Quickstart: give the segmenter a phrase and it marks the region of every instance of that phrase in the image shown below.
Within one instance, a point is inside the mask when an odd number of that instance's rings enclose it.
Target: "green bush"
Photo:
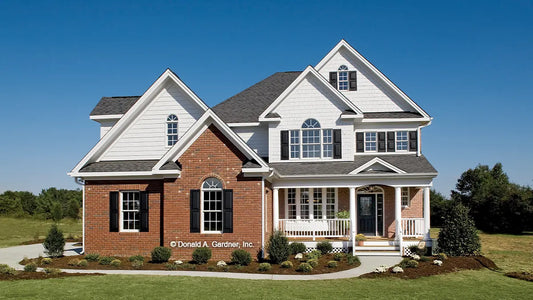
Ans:
[[[409,260],[406,265],[409,268],[417,268],[419,264],[418,261],[414,260]]]
[[[11,275],[15,275],[16,273],[15,269],[6,264],[0,264],[0,274]]]
[[[80,260],[76,258],[72,258],[74,259],[70,259],[67,264],[70,266],[77,266],[79,264]]]
[[[53,224],[50,229],[44,242],[43,245],[45,249],[45,253],[52,257],[60,257],[63,253],[65,244],[65,240],[62,231],[58,228],[56,224]]]
[[[319,263],[318,259],[310,259],[306,262],[309,264],[314,268],[318,266],[319,264]]]
[[[334,255],[334,260],[337,261],[342,261],[342,260],[345,256],[345,254],[343,253],[337,253],[335,254]]]
[[[94,254],[87,254],[85,255],[85,259],[88,261],[94,262],[98,261],[98,260],[100,256],[101,255],[97,254],[93,253]]]
[[[52,259],[50,258],[42,258],[41,260],[41,264],[47,264],[45,265],[50,264],[52,263]]]
[[[258,270],[263,272],[265,271],[269,271],[271,269],[271,265],[272,264],[264,262],[266,263],[260,263],[259,266]]]
[[[210,271],[215,271],[216,267],[215,269],[215,266],[211,265],[212,266],[208,266],[207,270]]]
[[[437,255],[437,259],[443,261],[449,258],[448,257],[445,253],[440,253]]]
[[[332,261],[328,261],[327,265],[329,269],[330,268],[337,268],[338,264],[338,262],[334,260]]]
[[[356,255],[349,254],[346,256],[348,265],[353,265],[361,262],[360,261],[360,260],[358,256]]]
[[[131,261],[131,264],[132,268],[137,269],[141,269],[143,267],[144,263],[143,261],[138,260],[135,260]]]
[[[281,263],[281,267],[284,268],[293,268],[293,263],[290,261],[285,261]]]
[[[144,257],[141,255],[133,255],[135,256],[130,256],[129,259],[130,262],[137,261],[145,262],[143,261],[145,260]]]
[[[302,263],[298,266],[297,271],[306,272],[304,273],[310,272],[314,269],[313,268],[309,263]]]
[[[88,265],[88,261],[85,259],[83,259],[79,261],[78,266],[81,267],[87,267]]]
[[[111,257],[103,256],[99,258],[98,263],[101,265],[110,265],[111,263],[114,259],[113,257]]]
[[[443,227],[439,233],[438,242],[439,248],[448,255],[453,256],[463,256],[479,254],[481,246],[477,230],[472,219],[470,218],[468,209],[461,204],[451,205],[446,212]]]
[[[306,258],[309,260],[313,259],[317,259],[318,260],[321,256],[322,255],[321,251],[317,250],[315,250],[311,251],[312,252],[306,254]]]
[[[34,263],[29,263],[24,266],[24,271],[27,272],[36,272],[37,270],[37,265]]]
[[[200,248],[196,248],[193,253],[192,256],[193,261],[198,264],[203,264],[207,263],[210,258],[211,260],[212,254],[211,249],[207,247],[198,247]]]
[[[180,265],[178,265],[174,263],[166,263],[165,266],[166,269],[170,271],[177,270],[180,268]],[[133,262],[137,262],[139,261],[135,261]]]
[[[403,269],[407,268],[407,263],[412,260],[409,258],[403,258],[401,262],[397,265],[399,266]]]
[[[281,231],[276,231],[270,236],[267,250],[271,263],[278,264],[288,259],[289,255],[289,247],[288,240]]]
[[[240,265],[249,265],[251,262],[252,261],[251,254],[247,251],[240,249],[236,249],[238,250],[234,250],[231,255],[231,262]]]
[[[166,247],[160,247],[160,246],[154,248],[151,253],[151,261],[155,263],[159,263],[168,262],[171,256],[171,249]]]
[[[45,268],[44,271],[46,274],[55,275],[60,274],[61,272],[61,270],[56,268]]]
[[[307,248],[304,243],[298,242],[294,242],[289,245],[290,253],[290,254],[294,255],[300,253],[305,253],[307,249]]]
[[[324,255],[331,252],[333,249],[332,244],[328,241],[321,241],[323,242],[318,242],[316,246],[317,250],[319,250],[320,251],[322,255]]]
[[[411,251],[412,254],[416,254],[420,256],[422,256],[426,254],[427,250],[427,248],[425,247],[420,248],[418,245],[412,245],[407,248]]]
[[[425,256],[421,256],[420,259],[421,262],[427,262],[432,260],[432,258]]]
[[[120,267],[121,263],[122,262],[118,259],[115,259],[111,261],[110,264],[111,266],[116,267]]]

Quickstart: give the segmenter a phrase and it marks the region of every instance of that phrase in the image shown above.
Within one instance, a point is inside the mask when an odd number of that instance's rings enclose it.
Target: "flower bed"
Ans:
[[[53,278],[72,277],[101,275],[105,274],[91,273],[67,273],[63,272],[57,273],[52,273],[48,274],[44,272],[32,272],[16,271],[15,274],[0,274],[0,281],[24,280],[47,279]]]

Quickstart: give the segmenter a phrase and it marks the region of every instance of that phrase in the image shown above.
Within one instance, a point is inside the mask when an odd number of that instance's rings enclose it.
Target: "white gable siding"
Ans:
[[[101,120],[103,121],[99,121],[100,125],[100,138],[102,138],[114,125],[119,120]]]
[[[342,160],[353,160],[354,150],[354,133],[353,121],[345,121],[340,119],[341,113],[348,108],[340,99],[324,86],[324,85],[311,75],[307,75],[298,86],[293,89],[273,111],[281,116],[281,122],[271,122],[269,129],[269,158],[270,162],[280,162],[280,131],[285,130],[289,130],[300,129],[303,123],[306,119],[313,118],[319,121],[321,128],[325,129],[329,128],[342,130]],[[301,159],[295,161],[310,161]]]
[[[245,127],[233,127],[234,132],[238,134],[248,145],[262,157],[268,157],[268,129],[266,125],[261,126]]]
[[[346,65],[350,71],[357,71],[357,91],[341,91],[345,96],[364,112],[380,112],[403,111],[416,111],[412,107],[387,87],[367,68],[356,60],[345,48],[341,48],[336,54],[317,71],[329,81],[329,72],[337,71],[340,65]]]
[[[169,84],[156,96],[149,105],[102,156],[100,160],[125,160],[148,159],[159,159],[170,148],[166,146],[166,118],[171,114],[175,114],[178,118],[178,137],[180,138],[202,115],[203,111],[193,100],[174,84]]]

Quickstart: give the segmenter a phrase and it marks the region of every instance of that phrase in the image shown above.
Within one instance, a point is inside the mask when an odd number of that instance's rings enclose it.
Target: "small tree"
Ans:
[[[281,231],[276,231],[270,236],[267,250],[270,259],[272,263],[278,264],[286,260],[289,256],[289,245],[288,240]]]
[[[438,239],[438,245],[443,252],[451,256],[461,256],[474,255],[479,253],[481,248],[479,237],[474,222],[470,217],[468,208],[459,203],[455,203],[446,211],[442,230],[440,231]]]
[[[64,236],[62,231],[58,228],[56,224],[53,224],[49,231],[47,236],[43,244],[46,253],[50,256],[54,257],[58,257],[62,255],[64,250],[65,242]]]
[[[59,222],[63,217],[63,210],[61,204],[57,202],[56,202],[52,204],[51,212],[52,218],[55,222]]]

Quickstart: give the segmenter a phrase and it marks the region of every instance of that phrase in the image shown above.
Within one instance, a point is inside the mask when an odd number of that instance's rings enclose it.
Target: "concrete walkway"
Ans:
[[[400,262],[402,258],[398,256],[359,256],[361,263],[359,267],[352,269],[333,273],[310,275],[285,275],[220,272],[186,271],[168,271],[146,270],[92,270],[70,269],[63,269],[64,272],[75,273],[93,273],[112,274],[135,275],[179,276],[206,277],[265,280],[316,280],[339,279],[358,277],[360,275],[374,271],[379,266],[384,265],[388,267],[396,264]],[[23,266],[18,264],[24,257],[33,258],[40,256],[45,256],[42,244],[34,244],[7,248],[0,248],[0,263],[7,264],[17,269],[22,270]],[[65,247],[65,251],[64,255],[69,256],[74,255],[78,255],[82,252],[80,247],[73,247],[74,243],[67,243]]]

